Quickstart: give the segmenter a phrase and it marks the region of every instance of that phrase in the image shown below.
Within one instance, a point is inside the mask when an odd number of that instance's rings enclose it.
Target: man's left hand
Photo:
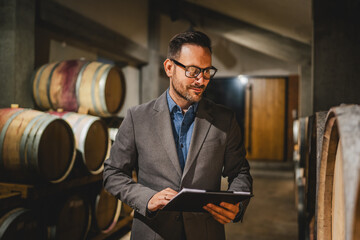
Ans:
[[[227,202],[222,202],[221,201],[220,206],[215,205],[210,203],[203,207],[203,208],[211,214],[215,220],[217,220],[219,223],[224,224],[231,222],[235,218],[239,211],[239,205],[240,203],[233,205],[235,204],[225,203]]]

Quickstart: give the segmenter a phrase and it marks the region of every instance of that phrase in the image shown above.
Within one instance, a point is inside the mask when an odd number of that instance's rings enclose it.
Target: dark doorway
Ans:
[[[220,77],[211,79],[205,92],[204,95],[206,97],[218,104],[221,104],[227,106],[235,112],[237,121],[240,127],[242,133],[242,137],[244,137],[244,130],[245,108],[245,93],[246,85],[241,82],[239,77]]]

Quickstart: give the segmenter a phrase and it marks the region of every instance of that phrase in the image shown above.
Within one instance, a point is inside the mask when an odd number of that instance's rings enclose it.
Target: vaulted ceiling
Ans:
[[[311,59],[312,22],[311,15],[311,0],[254,0],[250,1],[246,0],[224,0],[220,1],[216,0],[153,0],[159,10],[170,15],[173,20],[181,19],[186,20],[195,27],[218,34],[227,39],[248,48],[285,61],[300,64],[308,64]]]
[[[220,0],[148,0],[150,8],[149,12],[155,14],[159,13],[168,15],[172,21],[182,20],[188,22],[190,26],[207,32],[211,32],[234,43],[266,55],[289,63],[302,65],[310,63],[311,59],[312,26],[311,5],[313,1],[309,0]],[[64,0],[54,0],[70,6],[76,5],[74,1]],[[83,3],[79,2],[81,12],[82,14]],[[115,4],[115,1],[109,0],[107,4]],[[138,8],[145,7],[139,4]],[[95,2],[91,0],[89,4]]]
[[[188,0],[187,1],[218,12],[223,14],[268,30],[304,43],[310,44],[312,39],[312,27],[311,4],[311,0],[249,0]]]

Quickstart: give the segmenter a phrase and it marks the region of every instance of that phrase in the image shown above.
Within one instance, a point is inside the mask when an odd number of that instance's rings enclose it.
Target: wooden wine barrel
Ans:
[[[118,112],[122,105],[125,94],[125,84],[122,73],[112,65],[98,62],[90,62],[82,68],[77,81],[76,89],[79,105],[85,108],[89,109],[89,113],[100,116],[109,116]]]
[[[28,180],[39,177],[53,183],[59,182],[65,179],[73,167],[76,152],[74,135],[69,125],[61,118],[35,110],[15,108],[16,109],[0,109],[0,171],[12,179],[21,180]]]
[[[121,71],[113,65],[96,62],[92,62],[77,60],[64,61],[46,64],[38,69],[34,75],[33,80],[33,94],[36,105],[45,110],[62,108],[67,111],[77,111],[80,107],[88,110],[90,114],[101,116],[110,116],[116,114],[120,109],[123,103],[125,95],[125,84],[124,77]]]
[[[58,209],[54,210],[56,221],[55,219],[55,224],[48,227],[48,235],[49,239],[63,240],[76,239],[85,239],[90,228],[91,222],[91,212],[89,203],[80,195],[73,195],[67,198],[67,199]]]
[[[317,221],[316,221],[318,213],[317,212],[319,185],[320,167],[321,158],[322,152],[322,147],[323,139],[325,128],[326,121],[327,111],[323,111],[321,112],[317,112],[316,115],[316,183],[312,185],[310,185],[310,187],[315,185],[316,190],[315,195],[314,216],[314,220],[311,222],[312,224],[313,231],[310,233],[313,235],[311,239],[316,239],[317,235]]]
[[[70,60],[68,61],[58,62],[47,64],[42,66],[37,70],[33,80],[33,95],[36,105],[43,109],[43,110],[63,108],[69,111],[77,111],[78,105],[76,95],[76,83],[79,73],[81,69],[86,63],[85,61],[75,60]]]
[[[121,211],[122,202],[116,198],[103,189],[101,191],[96,197],[94,209],[94,218],[97,229],[101,231],[102,233],[106,233],[112,230],[115,226],[119,218]]]
[[[304,117],[299,119],[299,142],[300,166],[301,168],[305,168],[308,161],[309,136],[309,126],[311,123],[311,119],[310,121],[311,116],[309,117]]]
[[[308,208],[308,193],[310,166],[311,165],[309,150],[310,149],[311,135],[313,123],[313,116],[309,116],[298,119],[299,124],[298,131],[298,148],[299,153],[298,160],[295,164],[296,190],[297,203],[298,217],[298,239],[307,239],[307,236],[309,236],[309,223],[308,219],[309,215]]]
[[[306,118],[306,136],[304,145],[301,155],[305,155],[302,157],[304,160],[305,193],[304,206],[305,206],[304,211],[305,220],[304,227],[305,239],[315,239],[316,234],[315,225],[316,194],[317,190],[316,186],[319,169],[319,163],[317,157],[319,145],[318,144],[319,134],[321,138],[324,134],[319,131],[319,129],[324,129],[325,125],[326,112],[318,112],[314,115]]]
[[[299,145],[299,120],[297,119],[293,121],[293,141],[294,145],[293,152],[293,160],[297,162],[300,160]]]
[[[317,240],[351,240],[360,239],[359,225],[360,223],[360,208],[359,199],[360,193],[359,188],[360,184],[360,106],[356,105],[350,105],[333,108],[328,112],[323,140],[318,187],[317,204]]]
[[[83,162],[86,167],[91,174],[96,174],[100,173],[103,169],[103,163],[109,155],[111,144],[109,137],[108,130],[104,122],[98,117],[83,114],[79,114],[71,112],[64,112],[60,113],[56,112],[51,112],[51,114],[56,115],[61,117],[68,122],[72,129],[75,136],[76,142],[76,147],[82,156]]]
[[[44,233],[41,229],[41,225],[35,217],[33,213],[29,210],[22,208],[16,208],[3,215],[0,219],[0,240],[28,239],[33,240],[44,239]]]

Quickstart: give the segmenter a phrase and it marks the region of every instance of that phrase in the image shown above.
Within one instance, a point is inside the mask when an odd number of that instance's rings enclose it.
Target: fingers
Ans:
[[[224,202],[222,202],[221,201],[220,206],[228,210],[236,215],[239,211],[239,204],[241,203],[233,204],[228,203]]]
[[[225,224],[231,222],[232,218],[228,215],[232,213],[227,213],[227,209],[226,211],[225,209],[212,204],[208,204],[203,208],[206,210],[213,216],[213,218],[222,224]]]
[[[176,196],[178,192],[177,192],[174,190],[170,188],[167,188],[163,190],[159,193],[161,193],[165,195],[164,198],[165,199],[170,200],[175,196]]]
[[[209,212],[215,220],[222,224],[225,224],[230,222],[231,220],[219,214],[211,208],[207,206],[202,207]]]
[[[231,222],[235,217],[239,211],[239,203],[234,205],[234,204],[227,203],[226,202],[222,202],[219,207],[213,204],[207,204],[206,206],[202,207],[211,214],[215,220],[216,220],[222,224],[225,224]]]
[[[159,192],[159,193],[156,194],[149,200],[148,205],[148,210],[153,212],[164,207],[169,201],[170,200],[165,199],[164,195]]]
[[[177,192],[174,190],[170,188],[167,188],[161,191],[164,191],[175,194],[175,195],[179,192]]]
[[[162,209],[177,193],[176,191],[170,188],[167,188],[157,193],[149,200],[148,205],[148,210],[151,211],[155,211],[159,209]]]
[[[169,201],[170,200],[177,195],[177,192],[170,188],[167,188],[163,190],[159,192],[159,194],[160,192],[159,197]]]

